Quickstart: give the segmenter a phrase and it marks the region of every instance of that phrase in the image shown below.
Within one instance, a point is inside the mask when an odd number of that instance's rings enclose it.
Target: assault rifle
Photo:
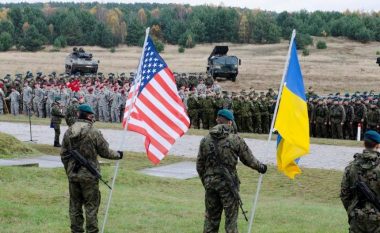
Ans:
[[[109,189],[112,189],[108,184],[107,182],[103,180],[101,175],[97,169],[91,164],[90,164],[88,160],[84,157],[76,150],[72,150],[69,152],[71,156],[76,162],[76,164],[74,168],[74,172],[77,172],[81,166],[85,167],[88,171],[98,179],[104,183]]]
[[[357,190],[371,203],[380,211],[380,202],[375,193],[368,187],[366,183],[362,181],[358,181],[356,185]]]
[[[243,204],[238,191],[237,189],[237,185],[229,170],[225,167],[227,166],[223,166],[220,160],[219,151],[217,145],[217,143],[214,138],[213,143],[215,148],[214,149],[214,155],[217,166],[223,170],[222,175],[223,173],[223,178],[225,179],[227,184],[229,184],[230,188],[231,191],[236,199],[238,199],[239,206],[246,221],[248,222],[247,214],[248,212],[243,209]]]

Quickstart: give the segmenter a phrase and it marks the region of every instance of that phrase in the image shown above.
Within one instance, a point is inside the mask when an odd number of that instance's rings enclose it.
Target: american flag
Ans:
[[[145,146],[148,158],[155,164],[158,164],[166,155],[175,141],[183,135],[188,130],[190,122],[185,109],[184,105],[179,97],[174,77],[171,71],[158,53],[153,43],[152,39],[148,36],[147,41],[144,46],[143,57],[141,61],[135,81],[130,90],[126,104],[123,121],[123,127],[128,127],[128,130],[137,132],[145,136]],[[131,107],[129,121],[128,118],[128,112]]]

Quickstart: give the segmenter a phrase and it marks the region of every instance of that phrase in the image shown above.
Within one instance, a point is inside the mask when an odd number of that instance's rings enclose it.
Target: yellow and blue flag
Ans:
[[[309,133],[309,123],[305,91],[302,74],[297,54],[295,39],[290,45],[291,48],[287,72],[284,80],[283,89],[280,97],[280,101],[274,128],[278,131],[277,146],[277,161],[278,169],[290,178],[293,179],[296,174],[300,174],[301,171],[297,164],[300,157],[309,153],[310,142]]]

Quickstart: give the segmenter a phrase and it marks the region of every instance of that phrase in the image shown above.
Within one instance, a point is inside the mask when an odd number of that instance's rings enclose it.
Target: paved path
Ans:
[[[317,145],[311,144],[311,153],[301,159],[299,164],[304,167],[313,168],[319,168],[341,170],[351,161],[354,154],[361,151],[363,149],[356,147],[333,146],[325,145]],[[203,136],[185,135],[175,143],[169,154],[179,156],[192,157],[192,158],[196,157],[200,141]],[[266,142],[262,140],[252,139],[245,139],[251,149],[256,157],[263,162],[275,164],[276,160],[275,145],[274,141],[270,142],[269,155],[265,157],[266,149],[265,151]],[[22,141],[26,141],[30,140],[29,128],[29,124],[2,122],[0,122],[0,131],[6,133],[10,134]],[[44,125],[32,125],[33,140],[37,140],[37,143],[44,144],[53,144],[54,130]],[[126,132],[126,140],[122,148],[124,150],[136,152],[145,152],[143,138],[141,135],[131,132]],[[100,129],[110,145],[112,149],[119,149],[119,144],[121,143],[122,131],[118,130],[104,129]],[[67,128],[68,127],[61,127],[61,140]]]

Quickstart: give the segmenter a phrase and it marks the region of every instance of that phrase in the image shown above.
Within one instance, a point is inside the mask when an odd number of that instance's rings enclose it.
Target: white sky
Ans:
[[[260,9],[280,12],[285,10],[290,11],[298,11],[302,9],[305,9],[309,11],[321,10],[326,11],[334,11],[357,10],[370,12],[373,11],[380,11],[380,0],[181,0],[157,0],[153,1],[141,0],[97,0],[101,3],[111,2],[124,3],[145,2],[168,3],[177,3],[194,5],[211,4],[218,5],[222,4],[225,6],[231,6],[246,7],[252,9],[260,8]],[[58,2],[93,2],[93,0],[58,0]],[[49,0],[23,0],[22,2],[28,2],[32,3],[37,2],[49,2]],[[14,3],[22,1],[19,0],[0,0],[1,3]]]

